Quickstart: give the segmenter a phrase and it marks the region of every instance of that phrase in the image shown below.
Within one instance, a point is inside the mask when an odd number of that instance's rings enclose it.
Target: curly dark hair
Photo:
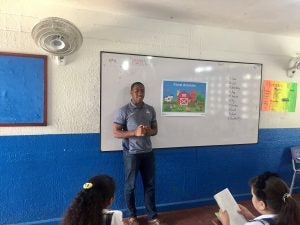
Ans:
[[[250,182],[253,192],[258,199],[264,202],[269,209],[273,211],[273,213],[278,215],[277,220],[277,225],[300,225],[300,210],[299,205],[296,200],[289,195],[289,189],[286,183],[280,178],[278,174],[270,172],[265,172],[258,176],[253,178]]]
[[[60,225],[102,225],[102,210],[110,204],[111,200],[114,196],[115,190],[115,183],[112,177],[105,175],[100,175],[90,178],[86,183],[90,183],[88,187],[84,187],[80,192],[79,191],[68,208]]]

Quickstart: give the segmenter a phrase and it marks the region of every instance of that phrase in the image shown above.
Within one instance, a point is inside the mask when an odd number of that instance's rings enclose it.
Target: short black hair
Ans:
[[[133,90],[134,86],[139,85],[145,86],[144,85],[144,84],[140,82],[134,82],[133,84],[132,82],[131,89],[132,90]]]

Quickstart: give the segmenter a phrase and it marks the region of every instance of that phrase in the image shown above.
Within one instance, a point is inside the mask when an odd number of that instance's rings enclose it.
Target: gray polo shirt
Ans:
[[[141,106],[137,106],[130,102],[124,106],[119,109],[113,121],[113,122],[122,126],[124,131],[131,131],[136,129],[141,124],[149,126],[154,122],[156,122],[156,113],[153,107],[145,103]],[[139,137],[135,137],[127,138],[123,139],[122,144],[124,151],[129,151],[130,154],[144,153],[152,151],[152,146],[150,136],[143,136]]]

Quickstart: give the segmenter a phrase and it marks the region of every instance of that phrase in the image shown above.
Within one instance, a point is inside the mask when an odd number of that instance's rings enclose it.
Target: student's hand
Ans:
[[[222,223],[217,219],[212,219],[211,222],[213,225],[222,225]]]
[[[238,205],[240,209],[239,211],[238,209],[238,213],[239,213],[244,216],[247,220],[251,220],[255,218],[255,217],[245,206],[238,204]]]
[[[230,225],[229,215],[227,211],[226,210],[222,211],[221,208],[218,213],[218,218],[222,224],[223,225]]]

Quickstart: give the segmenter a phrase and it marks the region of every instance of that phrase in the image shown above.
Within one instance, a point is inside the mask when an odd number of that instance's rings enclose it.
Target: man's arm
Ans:
[[[144,136],[144,130],[143,125],[139,125],[135,130],[129,131],[124,130],[123,126],[119,124],[113,123],[113,134],[115,138],[128,138],[138,136]]]
[[[152,122],[151,127],[145,126],[144,127],[145,131],[146,129],[145,135],[151,136],[155,136],[157,134],[158,130],[157,122],[155,121],[156,122]]]

